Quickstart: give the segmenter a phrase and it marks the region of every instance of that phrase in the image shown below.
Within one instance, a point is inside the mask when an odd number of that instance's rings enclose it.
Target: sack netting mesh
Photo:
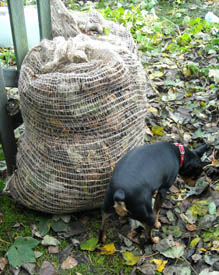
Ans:
[[[10,191],[15,200],[30,208],[50,213],[64,213],[99,207],[103,201],[104,195],[115,164],[127,151],[143,143],[144,135],[144,127],[145,107],[147,88],[144,70],[136,55],[128,49],[105,41],[97,40],[90,36],[83,34],[79,34],[72,38],[57,37],[52,40],[44,40],[27,54],[22,65],[19,81],[20,103],[25,127],[25,131],[19,142],[17,157],[17,168],[10,182]]]
[[[101,14],[94,10],[84,13],[78,11],[72,10],[68,10],[64,5],[61,0],[51,0],[51,9],[52,31],[53,37],[62,36],[67,39],[71,37],[74,37],[81,33],[86,34],[95,39],[109,42],[112,44],[120,46],[124,48],[128,48],[132,53],[137,53],[136,46],[130,32],[124,27],[112,21],[106,20]]]

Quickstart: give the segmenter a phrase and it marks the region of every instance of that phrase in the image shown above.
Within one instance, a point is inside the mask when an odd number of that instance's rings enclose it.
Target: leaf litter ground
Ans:
[[[153,232],[162,239],[157,245],[146,245],[143,251],[139,246],[134,231],[141,235],[141,227],[135,222],[121,224],[114,215],[109,223],[107,244],[101,248],[97,243],[98,231],[100,227],[101,217],[99,210],[80,213],[69,216],[55,216],[43,215],[14,204],[12,199],[1,195],[0,216],[0,270],[6,274],[156,274],[218,274],[219,268],[219,228],[218,224],[219,210],[219,150],[218,111],[218,72],[219,68],[218,59],[218,46],[219,40],[218,25],[208,23],[202,19],[208,11],[218,11],[218,5],[216,1],[189,3],[180,0],[180,5],[175,2],[167,3],[161,2],[154,7],[158,18],[146,15],[144,19],[138,5],[130,8],[133,14],[140,19],[138,23],[130,25],[129,13],[124,14],[124,1],[120,1],[123,5],[118,9],[106,8],[102,1],[103,12],[106,17],[122,22],[127,25],[138,43],[140,57],[151,85],[146,112],[145,143],[161,140],[179,141],[191,147],[195,147],[204,141],[210,145],[209,149],[204,158],[212,162],[194,188],[190,188],[184,185],[182,179],[177,179],[176,184],[172,186],[160,213],[161,229]],[[0,188],[4,186],[5,172],[5,165],[1,156],[1,179]],[[142,1],[136,1],[140,5]]]

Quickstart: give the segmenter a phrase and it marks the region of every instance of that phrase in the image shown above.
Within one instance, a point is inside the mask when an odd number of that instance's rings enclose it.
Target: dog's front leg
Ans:
[[[99,233],[99,241],[100,243],[104,243],[106,240],[106,220],[113,214],[111,213],[107,213],[103,211],[102,214],[102,220],[101,227]]]
[[[155,243],[155,244],[159,242],[160,238],[158,237],[154,237],[152,236],[152,232],[153,226],[147,225],[149,224],[144,223],[145,231],[144,230],[145,235],[145,239],[147,243]]]

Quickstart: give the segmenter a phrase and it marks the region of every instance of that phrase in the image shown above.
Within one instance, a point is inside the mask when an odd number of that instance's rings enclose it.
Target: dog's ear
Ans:
[[[193,152],[196,153],[201,159],[202,156],[206,151],[208,147],[209,146],[205,144],[203,145],[198,146],[195,150],[194,148]]]

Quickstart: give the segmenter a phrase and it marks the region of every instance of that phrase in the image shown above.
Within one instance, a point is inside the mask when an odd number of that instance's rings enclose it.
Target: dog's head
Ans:
[[[195,181],[199,178],[203,170],[203,166],[204,167],[209,164],[211,164],[209,162],[205,162],[201,161],[201,158],[206,151],[208,147],[206,144],[198,147],[192,151],[185,147],[185,157],[183,165],[180,169],[179,172],[180,175],[183,179],[188,185],[193,186],[195,185]]]

